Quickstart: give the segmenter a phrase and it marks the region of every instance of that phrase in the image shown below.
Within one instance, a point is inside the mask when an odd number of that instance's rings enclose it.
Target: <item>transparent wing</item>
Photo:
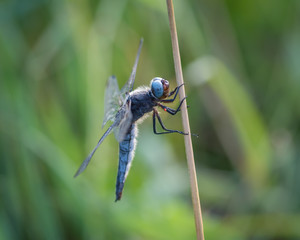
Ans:
[[[120,92],[117,80],[115,76],[110,76],[107,82],[105,93],[105,97],[104,106],[105,110],[102,126],[102,129],[109,120],[114,121],[115,116],[120,107],[121,103]]]
[[[76,177],[85,170],[89,163],[91,159],[95,152],[103,141],[110,133],[112,129],[118,125],[117,121],[116,123],[115,121],[107,130],[103,135],[98,142],[98,144],[96,146],[89,155],[83,162],[80,166],[76,173],[75,173],[74,177]]]
[[[124,139],[129,130],[130,126],[132,125],[132,121],[133,117],[131,110],[131,101],[130,99],[123,105],[122,110],[122,115],[120,119],[119,120],[118,128],[115,128],[114,132],[115,134],[115,136],[118,141],[118,142],[122,142]]]
[[[138,50],[135,61],[131,74],[129,79],[126,83],[122,88],[120,92],[122,97],[123,97],[123,101],[126,97],[127,94],[132,91],[135,79],[137,67],[141,51],[143,43],[143,38],[141,38]]]
[[[89,155],[83,162],[75,174],[74,177],[76,177],[85,170],[95,152],[101,144],[103,141],[111,132],[114,129],[117,134],[116,137],[119,142],[123,141],[131,125],[132,121],[131,103],[130,99],[126,101],[116,114],[114,120],[113,124],[109,127],[103,135],[98,142],[96,146]]]

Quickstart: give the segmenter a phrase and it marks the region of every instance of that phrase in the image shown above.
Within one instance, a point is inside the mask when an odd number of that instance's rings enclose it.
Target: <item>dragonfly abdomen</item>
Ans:
[[[114,201],[117,201],[121,199],[122,193],[124,186],[125,181],[129,172],[134,155],[136,143],[137,129],[136,125],[132,124],[127,133],[123,141],[119,143],[119,162],[117,179],[116,188],[116,200]]]

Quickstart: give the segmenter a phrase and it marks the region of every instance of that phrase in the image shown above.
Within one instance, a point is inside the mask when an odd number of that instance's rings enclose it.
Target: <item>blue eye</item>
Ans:
[[[157,98],[159,98],[163,96],[164,90],[163,85],[159,78],[156,78],[152,80],[151,85],[151,91],[153,95]]]

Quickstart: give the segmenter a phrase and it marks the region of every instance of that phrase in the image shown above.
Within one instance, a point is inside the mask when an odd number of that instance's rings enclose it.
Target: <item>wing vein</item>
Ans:
[[[105,138],[105,137],[109,135],[111,131],[117,124],[113,123],[106,131],[103,135],[98,142],[98,143],[91,153],[89,155],[83,162],[75,174],[74,177],[75,178],[84,171],[90,162],[91,159],[97,149],[103,141]]]

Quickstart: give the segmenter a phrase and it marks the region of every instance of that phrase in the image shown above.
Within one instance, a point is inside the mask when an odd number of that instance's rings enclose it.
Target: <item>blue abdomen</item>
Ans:
[[[132,124],[127,133],[123,141],[119,143],[119,162],[117,179],[116,188],[116,200],[114,201],[117,201],[121,199],[122,193],[124,186],[125,181],[129,172],[134,155],[136,143],[137,129],[135,124]]]

